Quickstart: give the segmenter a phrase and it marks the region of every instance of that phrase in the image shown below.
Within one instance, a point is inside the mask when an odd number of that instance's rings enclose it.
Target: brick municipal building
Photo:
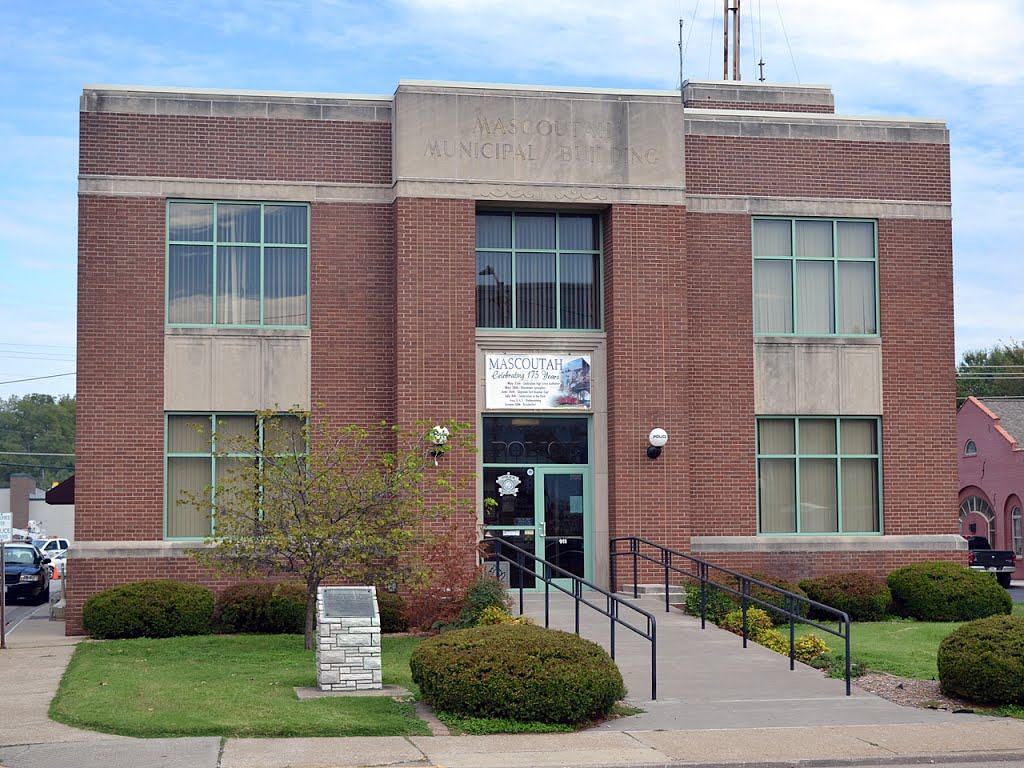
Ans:
[[[80,632],[82,602],[101,588],[144,578],[178,578],[222,586],[184,554],[210,533],[210,519],[176,502],[183,490],[202,490],[225,468],[188,425],[202,420],[229,434],[254,430],[256,409],[313,407],[343,423],[459,420],[472,424],[479,452],[442,457],[464,476],[475,474],[474,516],[454,522],[524,547],[600,584],[608,584],[610,538],[637,535],[722,565],[799,578],[839,570],[886,571],[913,560],[966,558],[958,549],[949,134],[942,120],[836,115],[829,87],[690,80],[678,91],[638,91],[402,81],[392,96],[87,86],[81,100],[76,531],[68,567],[68,632]],[[657,428],[668,435],[660,457],[648,457],[649,434]]]

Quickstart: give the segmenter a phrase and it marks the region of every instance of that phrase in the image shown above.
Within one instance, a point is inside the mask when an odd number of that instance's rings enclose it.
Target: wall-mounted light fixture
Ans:
[[[662,451],[668,440],[668,434],[664,429],[658,428],[653,428],[649,434],[649,445],[647,448],[647,456],[651,459],[656,459],[661,455]]]
[[[434,459],[435,466],[437,466],[437,458],[445,452],[446,446],[450,436],[450,432],[448,428],[440,425],[435,425],[430,430],[428,436],[433,445],[430,454]]]

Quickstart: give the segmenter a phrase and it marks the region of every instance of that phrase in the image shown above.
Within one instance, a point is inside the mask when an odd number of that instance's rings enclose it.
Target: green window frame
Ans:
[[[488,210],[478,210],[476,217],[476,327],[486,329],[599,331],[603,325],[602,289],[603,239],[600,214],[588,212]]]
[[[306,203],[187,200],[168,200],[166,210],[166,323],[172,326],[289,327],[309,327],[310,261],[310,209]]]
[[[756,421],[758,535],[787,535],[880,534],[882,530],[881,422],[878,417],[760,417]]]
[[[196,540],[216,535],[216,522],[212,509],[214,488],[223,482],[232,462],[256,460],[256,453],[243,452],[220,455],[219,442],[255,436],[262,448],[265,444],[264,424],[253,412],[167,412],[165,416],[164,509],[164,539],[169,540]],[[180,502],[186,492],[200,498],[206,493],[210,494],[211,510],[201,510],[190,504]],[[287,429],[297,429],[300,421],[294,416],[284,413],[275,415]]]
[[[836,219],[755,217],[752,222],[753,278],[753,318],[755,335],[870,337],[879,335],[877,221],[865,219]]]

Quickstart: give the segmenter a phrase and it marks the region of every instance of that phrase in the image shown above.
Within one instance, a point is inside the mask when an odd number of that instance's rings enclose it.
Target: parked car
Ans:
[[[49,600],[50,588],[50,559],[44,556],[31,544],[12,543],[5,546],[5,579],[6,599],[24,599],[39,605]]]
[[[999,584],[1005,588],[1009,588],[1012,576],[1016,568],[1017,555],[1012,551],[993,550],[987,538],[983,536],[966,536],[968,544],[968,565],[973,570],[993,573]]]
[[[64,552],[69,548],[70,544],[68,539],[55,536],[47,537],[33,538],[31,542],[43,555],[48,557],[53,558]]]

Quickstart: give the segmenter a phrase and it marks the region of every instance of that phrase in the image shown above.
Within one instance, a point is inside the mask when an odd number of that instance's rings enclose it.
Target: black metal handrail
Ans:
[[[846,613],[738,572],[712,564],[703,560],[639,537],[617,537],[610,540],[611,589],[616,592],[616,558],[630,557],[632,561],[634,599],[638,597],[639,560],[647,561],[663,569],[666,612],[670,610],[669,591],[670,572],[680,574],[693,581],[699,581],[701,590],[701,627],[706,629],[707,584],[740,598],[743,629],[742,636],[744,649],[748,643],[747,608],[752,603],[787,617],[789,622],[789,648],[790,670],[795,669],[795,623],[800,622],[837,637],[845,642],[845,671],[846,695],[851,695],[850,622]],[[800,604],[837,617],[838,629],[833,629],[802,616],[796,609]],[[769,603],[750,594],[753,585],[783,597],[783,607]],[[711,581],[711,571],[737,580],[735,589],[719,581]],[[640,549],[642,545],[652,548],[658,552],[657,558]],[[618,542],[629,542],[629,550],[618,551]],[[673,559],[682,560],[692,568],[684,568],[674,564]]]
[[[493,537],[485,540],[495,547],[485,555],[516,566],[519,570],[519,614],[524,614],[524,575],[528,574],[542,581],[545,585],[544,594],[545,628],[550,624],[550,593],[551,587],[574,599],[575,633],[580,635],[580,606],[586,606],[609,618],[610,636],[610,656],[614,661],[616,652],[616,624],[651,642],[651,700],[657,700],[657,629],[655,616],[602,588],[528,551],[497,537]],[[635,626],[619,614],[623,607],[645,618],[646,630]],[[584,589],[604,598],[604,606],[584,595]],[[557,583],[556,578],[569,580],[570,587]],[[542,565],[541,575],[536,573],[536,564]],[[504,553],[506,549],[512,551],[512,555]]]

